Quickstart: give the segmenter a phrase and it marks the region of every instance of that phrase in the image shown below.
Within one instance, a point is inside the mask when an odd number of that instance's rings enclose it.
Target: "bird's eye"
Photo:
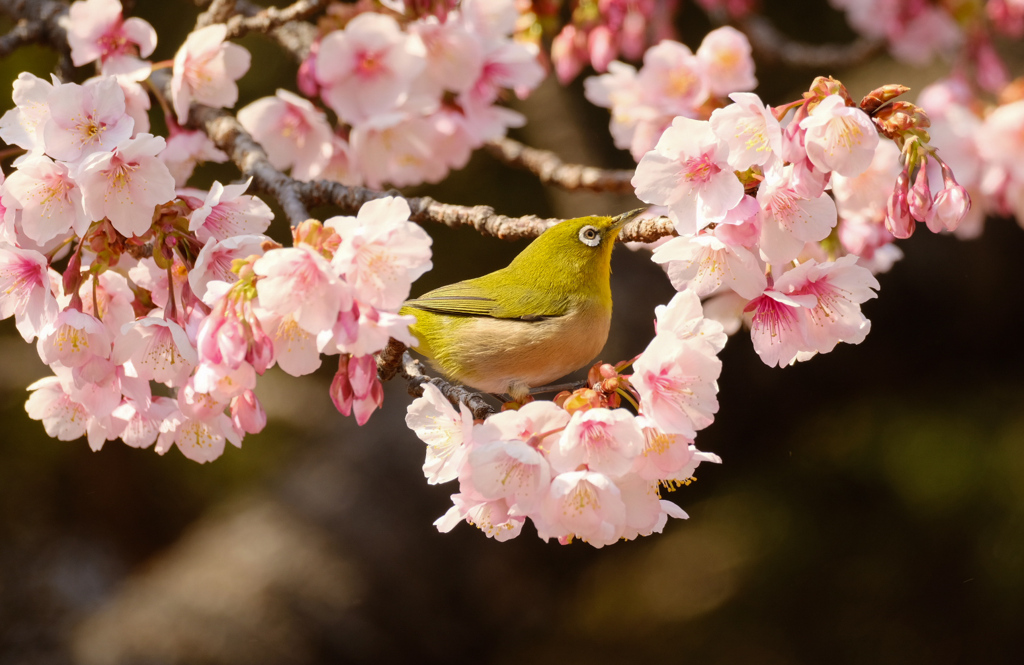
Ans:
[[[594,247],[600,244],[600,232],[595,227],[587,225],[580,229],[579,234],[580,241],[589,246]]]

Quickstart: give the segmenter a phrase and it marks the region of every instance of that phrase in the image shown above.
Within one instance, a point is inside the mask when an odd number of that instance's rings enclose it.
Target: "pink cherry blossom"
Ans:
[[[195,232],[198,239],[204,243],[210,239],[225,240],[233,236],[261,234],[266,231],[274,217],[273,213],[267,204],[257,197],[243,194],[251,183],[251,178],[244,183],[227,185],[214,181],[201,207],[193,212],[189,220],[189,230]]]
[[[107,270],[97,277],[83,282],[79,291],[83,312],[101,320],[113,339],[120,335],[121,327],[137,318],[132,304],[136,297],[126,277],[114,271]],[[66,296],[61,302],[66,306],[71,298]]]
[[[967,215],[971,207],[971,197],[962,185],[954,184],[939,191],[936,195],[926,220],[927,225],[930,230],[936,233],[943,230],[950,231],[955,231],[961,222]]]
[[[566,542],[574,536],[598,548],[616,543],[624,531],[626,519],[626,508],[617,486],[604,474],[583,470],[563,473],[552,478],[549,490],[543,501],[540,518],[536,520],[538,535],[545,540],[556,538]]]
[[[710,425],[718,409],[717,392],[717,379],[721,371],[721,361],[698,342],[681,341],[676,335],[658,334],[650,343],[635,363],[631,382],[641,396],[641,412],[657,427],[667,433],[681,434],[693,438],[698,430]]]
[[[856,177],[849,177],[836,173],[831,175],[832,191],[839,216],[845,221],[855,219],[867,222],[876,222],[884,219],[888,195],[900,171],[899,150],[892,141],[885,140],[878,143],[872,161],[866,170]]]
[[[78,367],[84,365],[96,357],[107,359],[111,354],[112,337],[102,322],[93,316],[74,309],[66,309],[59,314],[56,319],[41,332],[37,345],[38,353],[45,364],[52,364],[58,362],[67,367]]]
[[[765,363],[770,366],[785,367],[796,361],[798,354],[811,352],[811,345],[807,338],[807,318],[803,312],[817,305],[817,297],[811,294],[801,295],[787,295],[774,289],[770,289],[748,303],[746,310],[753,313],[751,323],[751,336],[754,349]]]
[[[669,217],[673,220],[680,235],[693,235],[700,229],[721,219],[740,202],[744,194],[744,187],[728,164],[728,145],[714,134],[708,122],[676,117],[670,128],[665,131],[654,150],[646,154],[641,160],[632,181],[637,197],[648,203],[667,206]]]
[[[644,443],[643,435],[634,415],[623,409],[595,408],[574,413],[549,455],[553,469],[560,472],[572,471],[584,464],[590,470],[615,478],[626,474],[632,467],[634,458],[642,451]]]
[[[475,526],[496,541],[503,542],[516,537],[520,534],[526,518],[509,514],[509,506],[504,499],[489,501],[476,496],[459,493],[452,496],[453,506],[441,517],[437,519],[434,523],[439,532],[446,533],[463,521]]]
[[[140,80],[149,75],[149,65],[138,57],[146,58],[152,54],[157,42],[156,32],[148,22],[138,18],[123,19],[121,3],[117,0],[81,0],[70,4],[67,26],[67,36],[73,64],[78,67],[100,59],[105,74],[132,74]]]
[[[491,416],[474,428],[474,438],[484,441],[501,440],[522,440],[546,453],[550,452],[557,443],[557,435],[569,422],[570,416],[566,411],[549,401],[539,400],[523,405],[520,409],[505,411]]]
[[[709,122],[714,133],[728,144],[728,162],[733,169],[743,171],[755,165],[761,166],[774,156],[778,156],[782,149],[782,129],[770,108],[763,104],[758,96],[752,93],[735,93],[729,96],[735,102],[712,112]]]
[[[423,43],[405,34],[394,19],[386,15],[374,13],[361,13],[347,23],[344,29],[330,33],[321,41],[315,67],[317,81],[322,87],[321,94],[324,100],[345,123],[354,124],[398,109],[408,96],[410,87],[425,65]]]
[[[467,23],[456,15],[443,22],[433,17],[412,23],[408,30],[422,42],[425,61],[424,74],[414,82],[414,86],[423,88],[427,94],[439,99],[446,90],[458,94],[465,91],[477,81],[483,67],[483,55],[484,47],[479,37],[474,35]]]
[[[172,127],[164,149],[158,154],[158,158],[165,164],[175,180],[176,187],[183,187],[188,181],[192,174],[197,163],[207,162],[222,163],[228,160],[227,154],[217,148],[206,133],[198,130],[194,131],[184,130]]]
[[[730,26],[723,26],[707,33],[696,52],[696,56],[703,66],[710,93],[716,96],[723,97],[735,92],[753,90],[758,83],[754,73],[755,68],[750,42],[743,33]]]
[[[48,263],[43,255],[33,250],[16,247],[0,242],[0,320],[15,316],[16,327],[26,341],[32,341],[58,314],[57,302],[51,290],[50,279],[47,271]]]
[[[233,366],[229,365],[220,365],[207,362],[202,362],[197,365],[190,383],[196,392],[206,394],[219,403],[222,412],[223,405],[248,390],[255,388],[257,376],[252,366],[246,362],[237,363]]]
[[[238,448],[241,444],[241,438],[235,431],[229,418],[222,413],[206,420],[186,416],[177,409],[162,421],[155,450],[160,455],[166,454],[175,444],[184,456],[196,462],[203,463],[215,460],[223,454],[225,442],[229,441]]]
[[[634,460],[632,474],[645,480],[652,481],[664,479],[672,479],[682,481],[692,477],[697,466],[702,462],[720,463],[721,459],[716,455],[699,451],[693,445],[693,440],[680,434],[667,434],[652,426],[646,417],[639,415],[638,420],[644,435],[644,448]]]
[[[322,331],[318,337],[317,344],[318,348],[325,353],[331,354],[339,352],[355,355],[375,354],[385,347],[391,338],[410,346],[415,346],[416,340],[408,328],[415,323],[415,317],[379,310],[370,305],[356,301],[350,310],[342,311],[334,328],[329,331]]]
[[[134,120],[133,136],[142,133],[150,133],[149,111],[151,107],[151,103],[148,90],[138,83],[122,76],[117,79],[125,96],[126,113]]]
[[[13,100],[16,106],[5,113],[0,120],[0,136],[7,144],[22,147],[31,154],[41,154],[44,150],[43,129],[50,117],[49,97],[54,85],[27,72],[21,72],[13,84]]]
[[[424,474],[429,484],[449,482],[457,477],[472,438],[473,418],[467,407],[460,402],[458,412],[436,386],[427,382],[423,387],[423,395],[412,402],[408,407],[405,422],[426,445],[426,455],[423,467]]]
[[[18,169],[9,176],[0,188],[2,204],[9,212],[20,211],[19,227],[24,234],[38,243],[45,243],[57,237],[63,237],[73,230],[79,236],[84,235],[91,221],[86,217],[82,201],[82,193],[65,164],[53,161],[42,155],[36,155],[21,163]]]
[[[857,264],[857,256],[847,255],[832,262],[819,263],[811,259],[788,271],[775,281],[775,289],[792,297],[812,295],[816,302],[804,306],[798,314],[808,317],[805,334],[810,350],[820,353],[830,352],[838,342],[857,344],[863,341],[870,329],[870,323],[862,314],[860,304],[877,296],[872,289],[878,290],[879,284],[867,269]]]
[[[210,281],[235,282],[239,276],[232,271],[233,261],[264,253],[263,244],[269,238],[261,235],[237,235],[220,241],[210,238],[196,257],[194,268],[188,273],[188,282],[194,294],[201,299],[205,296]]]
[[[704,75],[702,63],[686,45],[675,41],[665,40],[645,52],[643,62],[643,66],[638,73],[637,80],[642,102],[657,109],[665,115],[692,117],[696,116],[696,110],[708,97],[708,83]]]
[[[687,514],[674,503],[660,498],[658,481],[647,481],[632,475],[616,482],[626,510],[625,522],[621,538],[629,540],[662,532],[667,523],[668,517],[687,519]]]
[[[258,308],[258,318],[261,328],[269,338],[273,349],[273,359],[282,370],[292,376],[304,376],[317,370],[322,363],[316,335],[306,330],[297,323],[294,314],[277,315]]]
[[[336,217],[326,220],[325,226],[334,229],[342,238],[331,262],[352,286],[358,300],[384,310],[396,311],[408,297],[411,283],[431,268],[430,253],[431,237],[418,225],[409,221],[410,211],[407,201],[403,198],[387,197],[364,203],[356,217]]]
[[[470,487],[474,493],[489,501],[504,499],[509,507],[510,514],[527,515],[533,511],[547,492],[551,478],[551,469],[544,455],[526,442],[519,440],[507,440],[485,441],[475,440],[469,448],[468,453],[459,473],[460,487],[465,494]]]
[[[350,157],[355,163],[367,185],[373,188],[382,188],[385,182],[398,187],[431,182],[438,182],[449,173],[444,161],[437,159],[437,143],[440,138],[437,128],[428,118],[393,114],[389,116],[382,116],[354,127],[350,135]]]
[[[307,100],[286,90],[278,89],[275,97],[265,97],[257,100],[239,110],[237,116],[240,123],[266,151],[273,166],[282,170],[292,168],[291,176],[302,181],[319,177],[326,167],[331,157],[333,133],[324,113]]]
[[[701,300],[693,290],[687,290],[676,293],[667,305],[659,305],[655,307],[656,323],[656,330],[659,335],[665,336],[672,335],[681,340],[686,340],[704,347],[709,355],[717,355],[725,346],[727,338],[721,324],[705,317]]]
[[[163,138],[145,134],[140,134],[118,145],[113,152],[95,153],[84,160],[79,171],[78,180],[83,193],[83,202],[87,216],[95,221],[107,217],[118,232],[128,237],[143,235],[151,226],[155,207],[174,198],[174,179],[163,162],[155,156],[166,146]]]
[[[538,61],[538,50],[534,45],[506,40],[497,40],[484,43],[483,64],[480,75],[470,88],[463,94],[471,103],[486,104],[493,103],[498,97],[502,89],[514,89],[520,97],[524,97],[544,79],[544,70]]]
[[[176,323],[152,316],[131,322],[122,329],[122,335],[115,340],[111,359],[118,365],[131,364],[126,369],[127,375],[175,386],[183,384],[191,373],[198,360],[197,352],[183,329]]]
[[[251,56],[245,48],[225,41],[228,29],[224,23],[216,23],[190,33],[175,55],[171,86],[174,110],[179,124],[185,124],[188,118],[190,104],[194,102],[217,108],[234,106],[238,96],[237,82],[249,69]]]
[[[784,264],[796,258],[806,243],[820,241],[827,237],[837,222],[836,204],[825,192],[814,198],[804,198],[797,193],[791,182],[793,167],[788,165],[783,168],[769,169],[763,182],[758,190],[757,199],[761,207],[761,235],[760,248],[762,257],[772,265]]]
[[[825,172],[833,171],[848,177],[856,177],[865,171],[871,163],[879,140],[878,132],[869,116],[859,108],[848,106],[841,95],[830,95],[814,107],[800,123],[800,127],[806,132],[804,142],[808,157],[817,169]]]
[[[86,427],[89,417],[87,410],[80,404],[72,400],[63,387],[59,378],[55,376],[49,376],[34,382],[27,387],[31,393],[25,405],[26,412],[31,419],[41,421],[48,436],[64,441],[71,441],[79,438],[86,434]]]
[[[764,269],[756,255],[746,248],[728,245],[711,234],[701,234],[691,237],[676,237],[657,247],[652,257],[653,262],[667,265],[668,273],[675,288],[681,291],[686,288],[692,288],[699,297],[708,296],[723,286],[733,290],[745,297],[752,298],[760,294],[766,286]]]
[[[126,423],[119,436],[125,444],[137,448],[147,448],[155,442],[160,432],[160,427],[164,420],[178,409],[176,401],[168,397],[159,396],[138,403],[136,400],[127,399],[113,411],[112,416]]]
[[[261,277],[256,286],[261,306],[282,316],[294,314],[296,323],[308,332],[315,335],[332,328],[340,311],[351,307],[351,295],[348,287],[338,276],[336,271],[326,259],[308,246],[301,244],[295,247],[271,249],[253,264],[253,271]]]
[[[94,154],[102,154],[129,139],[133,133],[134,121],[126,112],[125,97],[122,88],[114,77],[108,76],[90,80],[82,85],[71,83],[55,85],[46,100],[51,114],[42,129],[46,153],[55,159],[72,162]]]

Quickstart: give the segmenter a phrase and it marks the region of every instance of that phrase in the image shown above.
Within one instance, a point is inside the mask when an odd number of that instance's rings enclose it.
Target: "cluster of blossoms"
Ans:
[[[661,531],[670,517],[683,518],[687,516],[675,503],[660,498],[660,489],[689,484],[700,462],[720,462],[718,457],[695,449],[696,432],[711,424],[718,409],[717,381],[722,365],[717,356],[727,338],[720,324],[703,317],[699,298],[691,291],[678,293],[668,305],[657,307],[657,335],[633,364],[634,374],[623,376],[624,367],[599,364],[591,369],[587,388],[561,394],[553,401],[534,401],[475,423],[464,405],[457,413],[433,384],[425,384],[424,394],[409,406],[406,422],[427,445],[424,473],[430,484],[459,480],[459,492],[452,496],[453,507],[434,524],[446,532],[465,520],[499,541],[517,537],[528,517],[542,539],[556,538],[563,544],[577,538],[599,547]],[[618,406],[623,398],[635,404],[637,413]]]
[[[1024,168],[1019,157],[1024,149],[1024,88],[1019,85],[1006,88],[998,104],[986,104],[963,77],[954,77],[937,82],[923,89],[917,103],[927,111],[933,123],[929,129],[932,144],[939,148],[946,161],[945,165],[934,164],[928,171],[928,179],[922,183],[936,187],[948,169],[953,169],[974,205],[955,233],[962,238],[974,238],[982,233],[986,215],[1011,216],[1024,226]]]
[[[340,29],[332,29],[320,38],[300,70],[300,90],[310,97],[319,96],[338,119],[337,131],[333,131],[324,111],[306,99],[284,90],[246,106],[238,114],[239,122],[264,146],[273,165],[301,180],[319,178],[380,189],[386,183],[397,186],[441,181],[450,170],[464,167],[472,151],[489,140],[502,137],[509,127],[523,125],[522,115],[495,104],[507,88],[525,97],[544,77],[535,46],[510,39],[518,15],[512,0],[465,0],[457,11],[446,12],[443,21],[432,14],[402,23],[388,14],[365,12],[354,16]]]
[[[647,50],[640,69],[619,61],[608,64],[608,74],[585,79],[585,95],[592,104],[611,109],[610,130],[616,146],[629,151],[637,161],[651,149],[676,117],[705,118],[729,93],[753,90],[757,86],[750,44],[745,35],[730,27],[722,27],[708,33],[695,53],[682,43],[666,40]]]
[[[969,209],[969,197],[927,141],[927,117],[915,106],[892,100],[906,89],[896,85],[878,89],[856,106],[840,83],[831,79],[818,79],[802,100],[772,110],[753,93],[732,93],[733,104],[714,110],[707,121],[677,116],[653,149],[642,157],[633,180],[639,198],[663,208],[680,235],[654,248],[653,261],[664,265],[676,289],[691,289],[701,297],[715,296],[705,306],[731,332],[738,330],[745,314],[755,350],[766,364],[783,366],[832,350],[839,342],[860,343],[871,326],[859,308],[879,286],[872,273],[888,268],[894,258],[893,238],[909,236],[915,220],[925,221],[934,231],[955,229]],[[927,186],[927,161],[941,165],[945,185],[933,196]],[[910,173],[922,174],[912,191],[916,198],[906,196]],[[880,132],[902,145],[902,151],[889,141],[879,139]],[[780,121],[792,110],[795,114],[784,128]],[[905,171],[896,174],[901,156]]]
[[[0,318],[14,317],[18,330],[55,374],[32,385],[26,409],[53,436],[66,441],[86,435],[93,450],[118,437],[135,448],[155,445],[161,455],[175,445],[188,457],[202,463],[219,457],[227,441],[239,446],[243,435],[262,430],[267,418],[253,391],[257,377],[275,364],[296,377],[316,370],[324,353],[341,357],[330,394],[339,410],[363,423],[383,399],[373,356],[392,338],[408,342],[410,317],[397,316],[413,280],[430,268],[430,237],[410,219],[406,200],[387,197],[365,204],[357,216],[305,221],[293,229],[293,247],[282,247],[265,235],[274,215],[264,201],[245,193],[249,183],[213,186],[206,192],[181,186],[203,153],[217,157],[210,140],[177,128],[170,116],[171,140],[148,134],[148,96],[134,94],[152,66],[141,58],[156,46],[152,28],[138,19],[123,20],[117,0],[88,0],[71,6],[67,28],[74,63],[98,61],[101,74],[79,85],[22,74],[14,84],[15,107],[0,118],[0,138],[25,150],[0,188]],[[185,121],[191,101],[226,107],[237,100],[235,81],[249,67],[247,51],[224,41],[224,24],[192,32],[174,60],[171,104],[178,120]]]

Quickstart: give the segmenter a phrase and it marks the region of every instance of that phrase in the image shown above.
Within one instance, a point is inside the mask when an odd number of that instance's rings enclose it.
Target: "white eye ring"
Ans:
[[[579,232],[579,240],[589,247],[595,247],[599,245],[601,241],[601,234],[594,226],[588,225],[581,228]]]

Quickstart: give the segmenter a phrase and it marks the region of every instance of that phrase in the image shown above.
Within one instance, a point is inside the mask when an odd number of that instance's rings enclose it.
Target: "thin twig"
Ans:
[[[566,164],[553,152],[530,147],[506,137],[488,142],[486,146],[490,153],[506,164],[524,169],[536,175],[542,183],[555,185],[571,191],[580,190],[621,193],[633,193],[634,189],[631,183],[635,170],[614,170],[576,164]]]

